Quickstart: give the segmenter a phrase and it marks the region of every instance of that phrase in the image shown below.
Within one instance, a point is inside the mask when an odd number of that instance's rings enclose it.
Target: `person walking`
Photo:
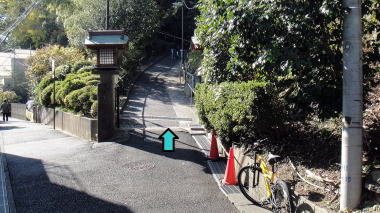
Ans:
[[[0,110],[2,111],[3,117],[3,121],[5,121],[3,122],[8,121],[8,116],[9,118],[11,110],[11,106],[8,102],[6,98],[2,104],[1,103]]]

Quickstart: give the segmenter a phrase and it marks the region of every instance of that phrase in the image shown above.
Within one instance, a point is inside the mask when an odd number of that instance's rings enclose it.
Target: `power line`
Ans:
[[[173,38],[180,39],[181,41],[182,38],[168,33],[160,31],[156,31],[159,33]],[[191,43],[191,41],[185,39],[183,40],[189,43]]]
[[[13,22],[11,26],[10,26],[6,29],[0,35],[0,45],[4,42],[11,32],[32,12],[38,5],[41,1],[36,1],[32,3],[31,3],[27,9],[17,18],[15,22]]]
[[[182,1],[186,8],[190,10],[195,9],[197,9],[197,5],[196,5],[193,7],[192,8],[188,7],[185,1],[186,0],[182,0]]]

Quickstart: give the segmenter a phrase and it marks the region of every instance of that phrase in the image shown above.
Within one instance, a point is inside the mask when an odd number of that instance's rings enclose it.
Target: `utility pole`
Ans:
[[[362,187],[362,148],[363,126],[363,90],[362,86],[363,82],[362,65],[362,45],[361,0],[343,0],[344,7],[347,11],[344,20],[343,45],[343,119],[342,142],[341,169],[340,204],[340,210],[350,210],[356,208],[360,202]]]
[[[106,30],[109,30],[109,0],[106,0]]]

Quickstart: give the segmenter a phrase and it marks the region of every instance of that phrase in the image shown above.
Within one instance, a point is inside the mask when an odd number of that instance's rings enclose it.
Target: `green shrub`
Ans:
[[[81,109],[82,105],[79,101],[79,97],[82,93],[82,91],[80,90],[73,90],[75,91],[71,91],[64,99],[64,103],[66,108],[74,110],[75,112],[79,112]]]
[[[92,102],[97,101],[98,95],[98,87],[96,86],[86,86],[91,88],[90,93],[90,99]]]
[[[89,84],[90,80],[93,84],[94,82],[94,81],[98,83],[99,83],[100,77],[99,75],[89,74],[91,75],[86,76],[82,78],[83,80],[84,81],[85,81],[88,86]],[[97,85],[96,83],[95,85]]]
[[[260,138],[274,138],[273,131],[282,125],[284,116],[283,109],[283,105],[274,93],[272,87],[266,83],[248,82],[226,82],[216,85],[212,85],[205,83],[197,85],[195,93],[195,102],[199,117],[201,121],[208,128],[216,129],[218,135],[229,145],[233,142],[242,143],[250,143],[254,140]]]
[[[78,101],[82,104],[81,111],[83,114],[87,114],[86,115],[91,113],[91,107],[94,101],[94,97],[97,97],[97,87],[93,86],[87,86],[81,89],[80,89],[82,93],[78,98]]]
[[[64,80],[65,76],[68,74],[70,74],[71,70],[71,66],[69,65],[62,65],[58,67],[57,67],[55,72],[57,73],[55,74],[58,79],[60,80]]]
[[[58,96],[59,94],[59,103],[63,103],[65,107],[69,107],[70,108],[66,103],[65,98],[66,100],[66,96],[67,96],[72,92],[79,89],[84,87],[86,83],[80,80],[74,79],[75,80],[64,81],[60,90],[59,91]]]
[[[191,53],[190,51],[188,58],[189,68],[191,73],[195,73],[196,70],[200,67],[203,56],[202,57],[202,52],[198,51],[192,51]]]
[[[93,68],[92,65],[93,65],[92,62],[84,60],[85,61],[79,61],[74,64],[71,70],[71,73],[76,73],[84,67],[89,67]]]
[[[91,107],[91,111],[90,112],[91,116],[95,118],[97,115],[97,111],[98,101],[97,101],[93,102],[93,103]]]
[[[41,93],[43,89],[44,89],[55,80],[49,76],[45,76],[40,82],[35,90],[35,94],[39,95],[39,93]]]
[[[87,86],[82,88],[71,92],[65,97],[64,102],[66,108],[72,110],[76,112],[79,112],[86,115],[90,115],[91,113],[91,105],[92,107],[94,101],[96,101],[97,97],[97,87],[93,86]]]
[[[26,73],[27,78],[28,82],[31,87],[36,87],[43,77],[47,76],[51,71],[51,58],[55,56],[55,63],[57,67],[64,64],[73,64],[78,61],[84,60],[84,52],[79,49],[71,47],[66,48],[58,45],[49,45],[45,47],[37,50],[36,50],[35,54],[27,59],[28,64],[30,64]]]
[[[85,67],[81,67],[76,73],[80,74],[83,73],[90,72],[91,73],[93,71],[94,67],[92,66],[83,66]]]
[[[63,84],[63,81],[56,81],[55,84],[55,101],[54,98],[54,89],[51,95],[51,99],[50,97],[51,103],[55,103],[53,104],[56,105],[60,105],[58,95],[58,90],[59,92]],[[53,84],[54,86],[54,83]],[[53,101],[54,99],[54,102]]]
[[[50,84],[42,90],[39,94],[38,97],[39,103],[40,103],[45,106],[50,106],[51,104],[51,95],[53,91],[53,84]]]
[[[97,86],[99,84],[99,80],[90,80],[86,82],[86,85],[89,86]]]

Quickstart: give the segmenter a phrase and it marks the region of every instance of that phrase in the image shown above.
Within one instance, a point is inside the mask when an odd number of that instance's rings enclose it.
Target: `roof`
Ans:
[[[124,35],[124,31],[120,30],[100,30],[96,31],[91,31],[89,32],[89,36],[85,41],[85,45],[89,48],[110,47],[116,47],[123,48],[127,46],[128,42],[128,36]]]

